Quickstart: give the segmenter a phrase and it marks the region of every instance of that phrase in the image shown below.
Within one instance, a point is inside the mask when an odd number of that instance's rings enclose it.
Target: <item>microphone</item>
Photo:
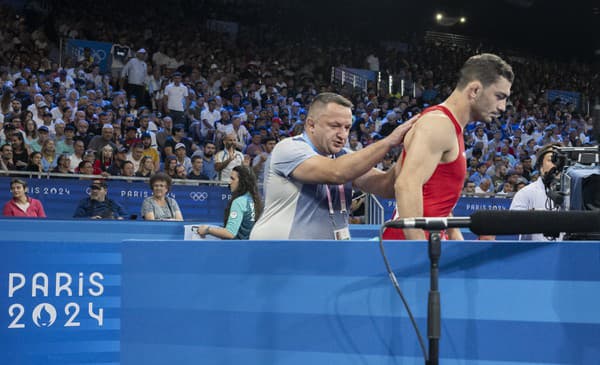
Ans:
[[[470,228],[473,233],[480,235],[497,235],[530,234],[539,233],[554,236],[558,236],[560,232],[569,233],[579,233],[600,232],[600,212],[595,211],[504,211],[480,210],[473,213],[470,217],[471,223]]]
[[[395,228],[406,229],[413,228],[429,230],[441,230],[449,228],[468,228],[471,224],[471,218],[467,217],[421,217],[417,218],[406,218],[395,220],[391,220],[384,223],[385,228]]]

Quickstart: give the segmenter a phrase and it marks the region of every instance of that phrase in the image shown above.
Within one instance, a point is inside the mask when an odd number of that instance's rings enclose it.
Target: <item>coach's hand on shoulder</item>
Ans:
[[[389,141],[392,146],[396,146],[402,144],[406,135],[420,116],[420,114],[417,114],[407,121],[400,125],[396,127],[388,137]]]

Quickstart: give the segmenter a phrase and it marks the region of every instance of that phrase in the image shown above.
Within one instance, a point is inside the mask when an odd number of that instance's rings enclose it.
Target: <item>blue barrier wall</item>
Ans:
[[[44,239],[54,222],[28,220],[40,236],[34,241],[0,240],[0,364],[148,364],[423,364],[416,340],[402,305],[387,277],[375,241],[254,242],[129,240],[125,231],[119,244],[90,240],[81,222],[63,226],[63,241]],[[445,242],[440,264],[440,285],[442,304],[441,364],[596,364],[600,356],[600,242],[548,244],[536,243]],[[413,242],[391,242],[387,244],[388,256],[420,327],[425,332],[428,264],[426,243]],[[144,225],[150,233],[167,226],[159,222],[84,222],[101,224],[108,231],[121,225],[137,228]],[[15,221],[2,220],[0,231],[7,232]],[[178,224],[168,224],[174,231]]]
[[[508,210],[512,199],[506,198],[488,198],[466,197],[461,197],[457,203],[453,211],[453,216],[469,216],[476,211],[484,209],[487,210]],[[395,208],[395,199],[379,199],[384,209],[384,216],[386,220],[391,218],[393,215],[393,211]]]
[[[58,219],[71,219],[79,201],[89,195],[90,180],[66,179],[39,179],[26,179],[29,185],[29,195],[42,201],[48,217]],[[191,185],[174,185],[170,194],[179,204],[185,220],[223,222],[223,213],[230,197],[230,191],[227,186]],[[151,191],[146,183],[115,180],[109,182],[108,196],[124,206],[129,214],[140,215],[141,207],[144,198],[151,195]],[[480,209],[489,209],[500,210],[507,209],[510,205],[510,199],[496,198],[480,198],[466,197],[460,199],[454,211],[454,216],[467,216]],[[10,178],[0,176],[0,201],[2,205],[10,199]],[[395,199],[380,199],[383,207],[385,219],[390,219],[395,205]]]
[[[26,179],[31,197],[41,200],[48,218],[65,219],[72,218],[80,200],[88,197],[91,184],[90,180],[68,179]],[[185,220],[216,221],[223,221],[223,213],[230,197],[230,191],[227,186],[191,185],[173,185],[169,195],[177,200]],[[140,215],[143,200],[152,194],[147,183],[137,181],[129,182],[118,180],[108,181],[108,197],[120,203],[130,215]],[[10,199],[10,177],[0,177],[0,201],[2,205]]]

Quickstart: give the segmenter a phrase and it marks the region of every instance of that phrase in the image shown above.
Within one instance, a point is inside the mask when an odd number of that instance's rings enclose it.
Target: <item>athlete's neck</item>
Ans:
[[[468,103],[465,99],[465,97],[460,91],[454,90],[450,96],[441,104],[449,109],[457,120],[463,129],[471,120],[471,109]]]

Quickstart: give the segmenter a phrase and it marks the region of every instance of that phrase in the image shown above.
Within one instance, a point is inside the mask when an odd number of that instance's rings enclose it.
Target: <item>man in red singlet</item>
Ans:
[[[446,217],[452,215],[452,211],[460,196],[466,173],[466,163],[464,152],[463,128],[471,121],[482,121],[489,122],[504,111],[514,77],[511,66],[494,54],[481,54],[469,58],[461,69],[457,86],[449,97],[442,104],[425,109],[405,139],[405,148],[401,158],[401,168],[395,183],[396,207],[393,219],[416,217]],[[384,233],[384,239],[399,239],[422,240],[426,238],[423,229],[395,229],[387,228]],[[449,229],[446,233],[448,238],[459,240],[463,239],[459,229]]]

